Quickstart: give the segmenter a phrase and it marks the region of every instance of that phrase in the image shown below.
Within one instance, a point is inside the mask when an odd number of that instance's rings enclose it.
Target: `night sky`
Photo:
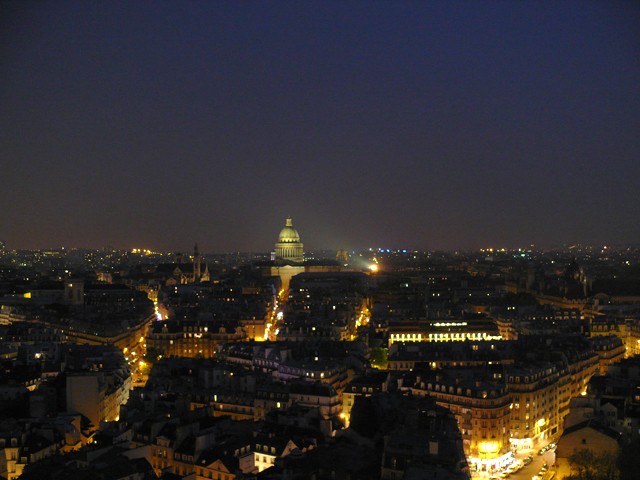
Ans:
[[[140,247],[166,251],[190,250],[196,241],[203,252],[270,251],[287,215],[291,215],[307,249],[384,247],[449,249],[479,247],[640,242],[640,2],[593,1],[255,2],[179,1],[0,2],[0,237],[11,248],[74,247]]]

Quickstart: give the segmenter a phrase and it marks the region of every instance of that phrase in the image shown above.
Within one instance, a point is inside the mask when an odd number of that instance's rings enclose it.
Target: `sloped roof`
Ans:
[[[611,428],[606,426],[597,420],[595,419],[590,419],[572,426],[564,430],[561,438],[567,436],[580,430],[589,428],[594,430],[607,436],[617,441],[620,441],[622,435],[617,431]]]

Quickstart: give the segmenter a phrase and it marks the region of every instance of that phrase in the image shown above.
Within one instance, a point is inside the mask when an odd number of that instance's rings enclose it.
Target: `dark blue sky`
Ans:
[[[287,214],[291,214],[307,248],[399,247],[404,248],[454,248],[572,243],[623,243],[640,241],[640,6],[639,2],[591,1],[271,2],[175,2],[154,1],[2,2],[0,6],[0,236],[12,249],[55,246],[190,249],[196,241],[204,252],[270,251]]]

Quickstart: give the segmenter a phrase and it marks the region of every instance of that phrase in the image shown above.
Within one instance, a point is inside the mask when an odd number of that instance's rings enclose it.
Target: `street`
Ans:
[[[552,472],[554,471],[552,467],[555,462],[555,451],[549,451],[541,456],[536,454],[538,452],[529,451],[524,453],[517,453],[516,458],[520,460],[524,459],[526,456],[530,455],[534,458],[531,463],[513,474],[509,475],[508,479],[519,480],[531,480],[536,474],[537,476],[545,463],[550,467],[541,479],[546,480],[553,478]]]
[[[555,463],[555,451],[548,451],[542,455],[538,455],[537,451],[529,450],[518,452],[514,457],[521,462],[528,456],[532,456],[532,463],[523,467],[518,471],[505,476],[498,474],[490,474],[483,472],[475,472],[471,475],[474,480],[482,480],[507,478],[510,480],[531,480],[534,476],[538,475],[538,480],[552,480],[555,471],[552,467]],[[539,474],[545,462],[548,466],[547,471],[542,475]]]

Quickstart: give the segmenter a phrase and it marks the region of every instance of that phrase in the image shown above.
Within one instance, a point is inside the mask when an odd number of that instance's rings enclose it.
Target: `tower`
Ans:
[[[201,260],[199,252],[197,242],[194,247],[193,262],[193,280],[194,282],[198,282],[200,280],[201,276]]]

